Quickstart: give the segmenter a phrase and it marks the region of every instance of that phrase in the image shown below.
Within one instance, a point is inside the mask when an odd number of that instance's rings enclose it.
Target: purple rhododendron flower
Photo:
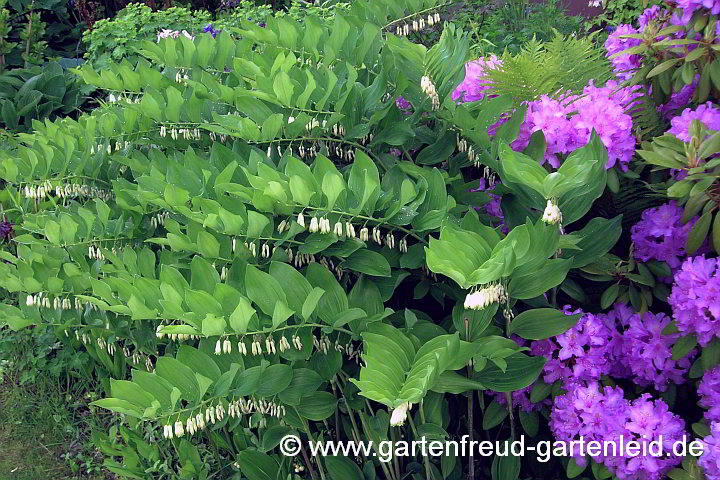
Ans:
[[[674,200],[662,206],[645,210],[640,221],[631,228],[631,238],[635,245],[634,257],[644,262],[653,259],[666,262],[673,269],[678,268],[685,254],[684,248],[690,231],[696,220],[694,219],[687,223],[683,223],[684,209],[676,205]]]
[[[452,94],[452,99],[455,101],[472,102],[482,100],[485,96],[488,90],[492,89],[491,82],[487,79],[486,71],[502,65],[502,61],[494,55],[489,57],[485,57],[466,63],[465,68],[465,77],[462,83],[458,85]]]
[[[627,106],[635,97],[638,93],[629,89],[624,92],[612,93],[616,84],[610,82],[604,87],[595,87],[592,83],[584,88],[585,95],[572,104],[577,113],[571,117],[576,144],[583,146],[588,144],[593,128],[608,150],[608,160],[606,164],[606,169],[610,169],[618,162],[621,169],[626,171],[634,153],[636,140],[632,130],[632,117],[626,113]]]
[[[531,353],[535,356],[544,356],[548,359],[543,370],[543,380],[548,384],[560,380],[567,384],[596,380],[602,376],[610,373],[612,367],[614,342],[614,331],[606,315],[585,313],[580,310],[572,310],[567,305],[564,312],[569,315],[579,313],[583,315],[576,324],[563,334],[548,339],[531,342]]]
[[[685,107],[690,103],[695,92],[696,87],[701,75],[697,75],[691,84],[683,86],[679,92],[673,92],[670,97],[670,98],[666,104],[658,106],[657,111],[663,115],[667,120],[671,120],[675,115],[677,110]]]
[[[697,120],[704,124],[707,129],[712,131],[716,131],[720,130],[720,109],[715,106],[711,101],[699,106],[694,110],[687,108],[678,116],[671,120],[671,128],[666,132],[673,135],[685,142],[689,142],[691,138],[689,130],[693,120]]]
[[[632,129],[632,117],[625,112],[634,105],[635,100],[641,93],[638,86],[614,91],[618,83],[610,82],[604,87],[595,87],[592,82],[584,88],[584,95],[579,97],[570,95],[558,100],[543,95],[539,100],[529,102],[525,120],[521,126],[519,134],[510,146],[515,150],[522,150],[529,144],[532,134],[537,131],[542,131],[546,142],[545,160],[556,169],[562,164],[558,154],[567,154],[588,144],[593,129],[608,150],[608,159],[605,166],[608,170],[617,164],[626,172],[634,152],[636,142]]]
[[[514,391],[511,394],[512,403],[514,408],[518,408],[522,411],[527,413],[541,409],[544,406],[548,406],[552,405],[552,401],[548,397],[541,402],[537,403],[531,403],[530,397],[534,384],[520,390]],[[497,403],[503,406],[507,405],[506,393],[494,392],[492,396]]]
[[[654,5],[644,10],[642,14],[638,18],[638,23],[640,27],[639,31],[644,32],[645,28],[648,24],[659,16],[662,11],[659,5]]]
[[[671,319],[662,313],[656,314],[646,312],[642,314],[635,314],[630,317],[627,329],[622,336],[622,355],[617,359],[625,364],[636,384],[643,386],[651,385],[659,391],[665,391],[669,383],[680,384],[685,382],[684,374],[688,372],[691,365],[690,359],[696,352],[692,351],[682,358],[677,360],[672,360],[672,348],[675,343],[682,335],[677,333],[665,335],[662,330],[670,323]]]
[[[617,53],[642,44],[642,40],[635,38],[619,38],[624,35],[640,33],[630,25],[625,24],[617,27],[615,31],[609,35],[604,45],[607,52],[607,58]],[[622,54],[610,60],[619,79],[623,81],[632,77],[634,70],[640,67],[642,59],[641,55]]]
[[[706,480],[720,480],[720,422],[712,422],[710,426],[710,435],[701,440],[703,447],[703,454],[696,464],[704,470]]]
[[[720,422],[720,366],[717,366],[712,369],[705,372],[697,390],[698,395],[700,399],[698,403],[701,407],[709,409],[704,416],[709,422]]]
[[[677,6],[679,8],[683,11],[681,19],[683,23],[689,23],[694,12],[703,8],[709,10],[709,13],[716,15],[720,13],[720,0],[676,0]]]
[[[542,131],[545,138],[546,146],[544,160],[556,169],[562,163],[556,154],[566,154],[577,148],[572,124],[568,116],[574,110],[568,105],[570,98],[559,101],[544,95],[539,100],[529,102],[525,118],[517,137],[511,144],[512,149],[518,151],[523,150],[530,142],[532,134],[537,131]]]
[[[618,387],[603,387],[595,381],[584,384],[571,384],[567,386],[568,394],[556,397],[550,416],[550,427],[556,439],[567,442],[583,437],[586,443],[590,441],[607,442],[618,446],[616,451],[601,449],[600,455],[594,457],[595,461],[604,465],[619,479],[660,480],[672,468],[682,462],[682,457],[673,456],[657,457],[650,454],[642,455],[643,449],[649,448],[650,442],[662,440],[664,452],[672,452],[672,444],[682,440],[685,433],[683,420],[669,411],[667,404],[661,400],[654,400],[648,393],[631,402],[625,399],[623,390]],[[637,441],[641,447],[639,456],[620,456],[619,446],[621,436],[626,445],[628,441]],[[586,457],[579,457],[578,448],[573,453],[578,464],[586,465]]]
[[[490,201],[484,207],[487,214],[503,220],[504,215],[500,205],[502,196],[491,193],[495,186],[494,181],[482,178],[481,177],[479,187],[473,191],[486,191],[490,197]]]
[[[678,331],[682,334],[695,334],[700,345],[704,347],[715,337],[720,337],[720,288],[719,261],[714,258],[707,259],[702,255],[686,259],[679,270],[674,274],[674,282],[668,301],[672,309]]]

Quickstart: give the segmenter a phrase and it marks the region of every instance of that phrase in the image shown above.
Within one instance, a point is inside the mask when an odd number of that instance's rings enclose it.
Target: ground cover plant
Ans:
[[[70,71],[96,97],[91,110],[23,117],[0,150],[1,206],[0,318],[4,375],[32,393],[57,380],[71,396],[84,426],[64,433],[92,444],[96,452],[79,449],[85,474],[138,479],[482,479],[505,480],[555,478],[713,480],[720,478],[720,263],[720,184],[718,3],[689,0],[651,7],[607,35],[560,32],[476,59],[478,35],[449,20],[459,12],[436,0],[363,0],[345,4],[252,17],[242,9],[224,23],[197,11],[183,24],[136,32],[112,53],[105,45],[118,29],[173,16],[133,6],[88,34],[88,61]],[[662,444],[671,449],[661,456],[557,452],[545,461],[511,452],[490,456],[381,453],[381,442],[408,440],[524,441],[529,445],[578,439]],[[314,455],[309,442],[372,441],[376,450],[356,455]],[[304,446],[295,458],[280,453],[284,437],[295,435]],[[673,443],[698,439],[703,452],[672,452]],[[61,415],[58,425],[76,424]]]

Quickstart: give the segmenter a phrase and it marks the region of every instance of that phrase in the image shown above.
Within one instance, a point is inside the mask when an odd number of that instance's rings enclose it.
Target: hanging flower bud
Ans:
[[[305,226],[304,216],[303,216],[302,212],[298,215],[297,220],[297,222],[300,226],[304,228]]]
[[[215,350],[215,355],[220,355],[222,352],[222,345],[220,340],[218,339],[216,343]]]
[[[407,251],[407,240],[404,238],[400,240],[399,245],[399,249],[401,253],[406,253]]]
[[[547,204],[542,217],[543,222],[547,223],[551,225],[555,225],[562,222],[562,214],[558,206],[554,204],[551,200],[547,200]]]
[[[313,216],[310,222],[309,231],[312,233],[317,232],[319,229],[319,225],[318,218]]]
[[[232,344],[231,343],[227,338],[223,343],[223,353],[229,354],[231,351]]]
[[[342,236],[343,232],[343,226],[341,222],[339,221],[335,224],[334,228],[333,233],[338,236]]]
[[[501,303],[507,300],[507,295],[502,284],[494,284],[467,295],[464,304],[464,308],[472,310],[481,310],[493,303]]]
[[[361,241],[366,242],[368,241],[369,235],[369,231],[367,227],[363,227],[360,231],[360,233],[359,237]]]
[[[411,406],[410,402],[406,402],[401,404],[394,409],[391,414],[390,425],[393,426],[400,426],[404,424],[407,418],[408,412],[410,410]]]
[[[182,422],[178,420],[175,424],[175,429],[174,434],[175,432],[175,437],[181,437],[185,434],[184,429]]]

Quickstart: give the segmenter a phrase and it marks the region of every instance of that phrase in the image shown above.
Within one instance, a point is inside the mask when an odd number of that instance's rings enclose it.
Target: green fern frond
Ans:
[[[633,121],[633,127],[639,139],[650,138],[661,135],[667,129],[667,125],[665,121],[657,110],[658,105],[647,92],[647,89],[643,89],[643,95],[633,100],[633,105],[628,112],[631,116]]]
[[[543,43],[534,39],[527,43],[518,55],[512,55],[507,51],[502,55],[503,65],[490,71],[488,75],[493,84],[494,90],[499,94],[510,94],[519,102],[534,100],[545,94],[554,97],[569,91],[575,94],[581,93],[590,80],[594,79],[598,86],[606,82],[612,75],[611,67],[603,52],[592,40],[592,36],[584,38],[565,37],[557,33],[552,41]]]

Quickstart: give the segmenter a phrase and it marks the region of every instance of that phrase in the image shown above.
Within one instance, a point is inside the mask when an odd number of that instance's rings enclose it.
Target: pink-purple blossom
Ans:
[[[412,107],[411,103],[402,96],[399,96],[396,100],[396,105],[399,110],[401,110],[404,114],[409,115],[412,113]]]
[[[682,457],[671,455],[664,456],[642,455],[643,448],[647,449],[651,442],[662,440],[664,452],[672,452],[673,444],[682,440],[686,434],[683,420],[669,411],[667,404],[661,400],[654,400],[648,393],[632,401],[625,400],[623,390],[619,387],[603,387],[597,382],[593,381],[586,384],[571,384],[567,386],[568,392],[564,395],[556,397],[550,416],[550,428],[557,440],[568,442],[583,437],[585,442],[596,441],[603,445],[619,445],[614,453],[611,448],[602,449],[599,455],[594,457],[595,461],[604,465],[619,479],[660,480],[672,468],[682,462]],[[622,438],[622,442],[636,441],[641,445],[640,456],[622,455],[618,448]],[[586,465],[586,457],[580,457],[575,450],[575,461],[581,465]]]
[[[712,422],[710,426],[710,435],[706,436],[701,442],[703,447],[703,454],[700,458],[697,463],[704,471],[706,480],[720,480],[720,422]]]
[[[566,306],[565,313],[569,315],[579,313],[583,315],[576,324],[563,334],[548,339],[531,342],[531,353],[535,356],[545,356],[547,360],[542,373],[543,380],[548,384],[560,380],[567,384],[585,381],[597,380],[602,376],[610,373],[614,359],[612,353],[614,334],[614,328],[610,328],[606,315],[585,313],[580,310],[572,310]]]
[[[452,99],[455,101],[472,102],[482,100],[492,87],[492,83],[487,76],[487,71],[502,65],[502,61],[494,55],[487,57],[483,57],[465,64],[465,77],[462,83],[460,83],[452,93]]]
[[[694,12],[700,9],[705,9],[709,11],[705,13],[716,15],[720,13],[720,0],[676,0],[677,7],[683,10],[682,17],[683,23],[689,23]]]
[[[715,131],[720,130],[720,109],[715,106],[712,102],[708,102],[699,106],[694,110],[690,108],[686,108],[680,115],[671,120],[671,127],[667,133],[674,135],[679,139],[685,142],[689,142],[691,138],[689,131],[693,120],[699,120],[708,130]]]
[[[720,337],[720,271],[718,259],[701,256],[686,259],[674,276],[674,281],[668,301],[672,309],[678,331],[683,335],[694,334],[699,344],[704,347],[715,337]]]
[[[651,260],[665,261],[673,270],[679,267],[685,254],[685,244],[695,220],[687,223],[683,222],[684,209],[676,205],[674,200],[666,204],[658,207],[645,210],[642,214],[641,220],[631,228],[631,237],[634,244],[634,257],[644,262]]]
[[[677,333],[665,335],[663,331],[671,321],[670,317],[660,313],[645,312],[644,314],[635,314],[630,317],[627,328],[622,335],[622,353],[617,360],[625,364],[635,383],[641,386],[652,386],[659,391],[665,391],[670,384],[681,384],[685,382],[684,374],[688,372],[691,364],[689,359],[695,354],[694,350],[676,361],[672,357],[672,347],[681,336]]]
[[[591,82],[585,87],[583,96],[566,95],[560,100],[544,96],[537,100],[529,103],[525,119],[516,138],[510,145],[515,150],[522,150],[529,144],[532,134],[537,131],[542,131],[545,138],[546,148],[544,159],[554,168],[558,168],[562,162],[560,155],[565,155],[587,144],[594,130],[608,150],[608,159],[605,166],[607,170],[618,164],[621,169],[626,171],[634,153],[636,141],[632,129],[632,117],[626,113],[640,93],[637,86],[616,91],[617,84],[611,81],[604,87],[597,87]]]
[[[702,379],[699,384],[697,392],[700,399],[698,403],[701,407],[708,409],[705,413],[705,418],[711,422],[720,422],[720,366],[717,366],[712,369],[705,372]]]
[[[632,117],[626,113],[627,104],[635,98],[637,92],[631,90],[614,92],[615,83],[610,83],[604,87],[595,87],[592,82],[584,89],[584,95],[572,104],[577,113],[571,117],[571,123],[574,129],[575,143],[580,146],[586,145],[594,129],[608,150],[607,169],[611,168],[617,163],[622,170],[626,171],[634,153],[636,141],[632,129]]]
[[[640,32],[630,25],[625,24],[617,27],[615,31],[609,35],[604,45],[609,58],[617,53],[625,51],[642,43],[642,39],[632,38],[620,38],[625,35],[636,34]],[[642,60],[642,56],[635,54],[622,54],[610,59],[618,78],[623,81],[632,77],[635,70],[640,67]]]

